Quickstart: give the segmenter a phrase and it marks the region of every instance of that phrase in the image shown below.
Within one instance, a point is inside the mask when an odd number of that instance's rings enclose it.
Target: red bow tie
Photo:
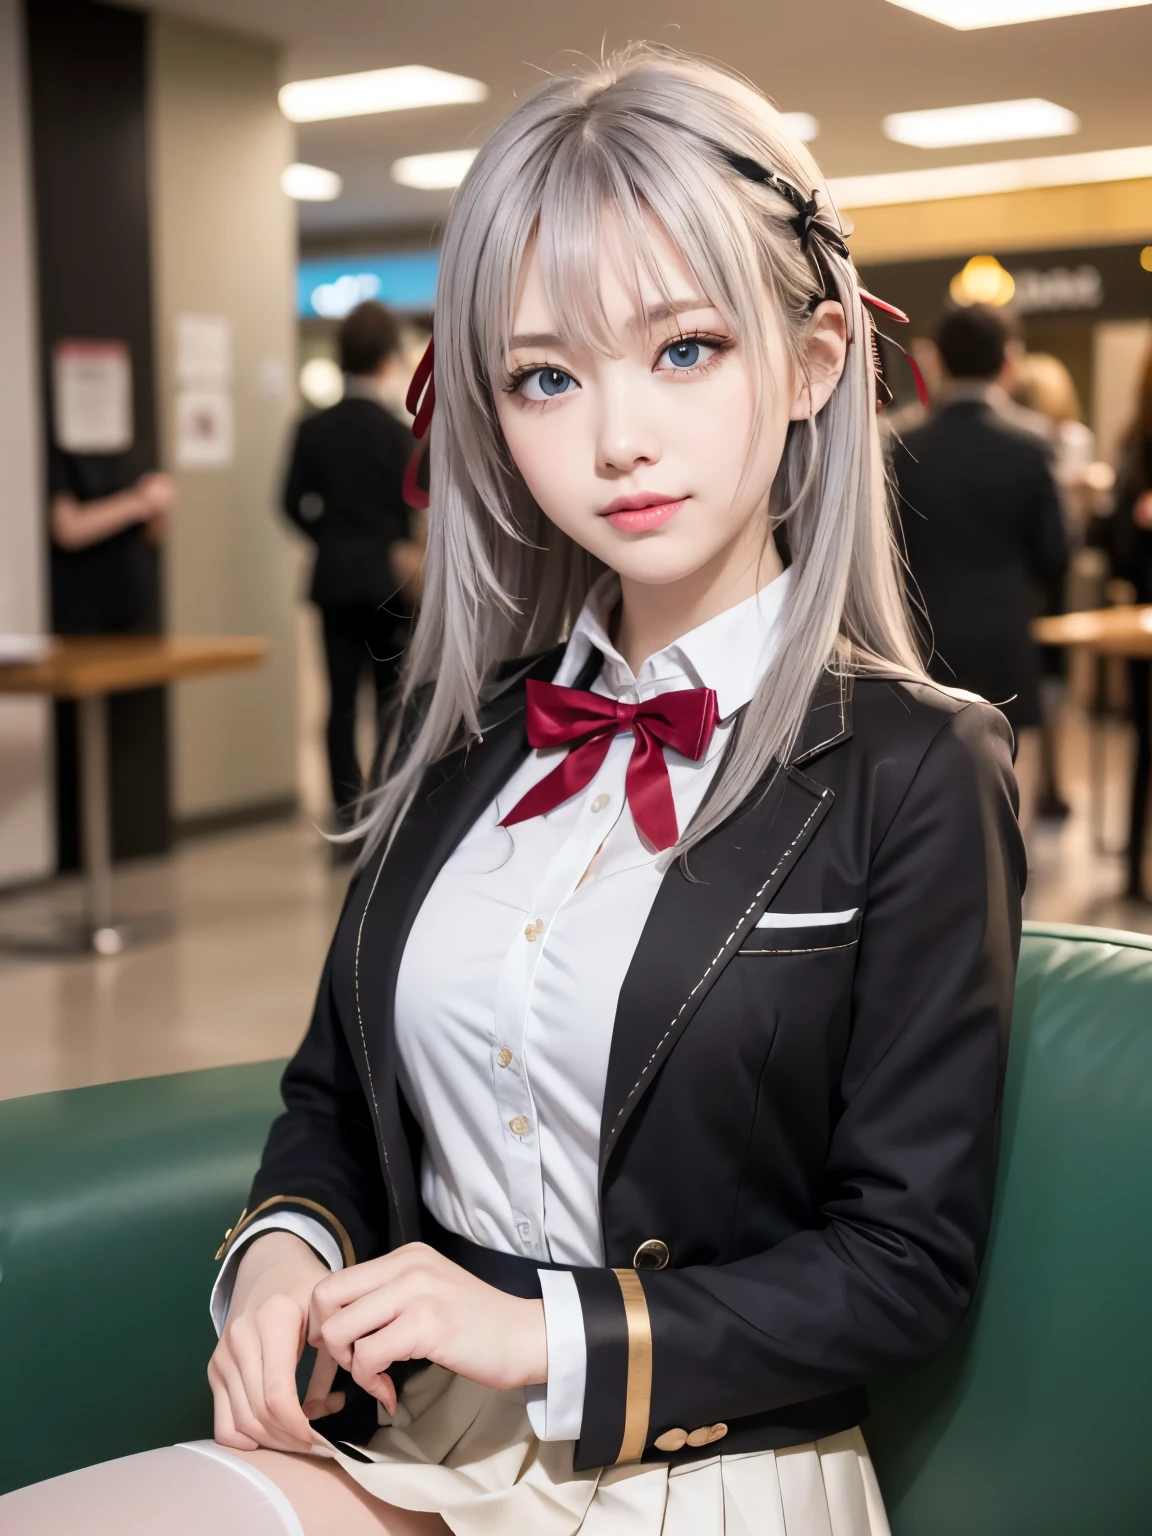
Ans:
[[[572,749],[554,770],[524,796],[500,823],[506,826],[547,813],[586,787],[595,777],[615,736],[631,729],[635,739],[626,775],[626,795],[637,828],[657,851],[674,845],[679,836],[674,802],[662,742],[697,762],[707,749],[719,717],[715,691],[705,688],[666,692],[640,704],[622,703],[588,692],[529,679],[527,686],[527,733],[530,744],[537,749],[572,743]]]

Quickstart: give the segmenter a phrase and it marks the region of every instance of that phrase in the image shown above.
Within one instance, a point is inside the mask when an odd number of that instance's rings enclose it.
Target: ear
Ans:
[[[809,321],[805,346],[805,362],[797,378],[790,415],[792,420],[803,420],[816,415],[828,402],[844,371],[847,352],[847,326],[844,312],[840,303],[828,300],[818,304]]]

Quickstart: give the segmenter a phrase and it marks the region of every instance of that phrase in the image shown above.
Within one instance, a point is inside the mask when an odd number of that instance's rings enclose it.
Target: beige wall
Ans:
[[[1125,242],[1152,238],[1152,179],[1044,189],[847,211],[854,228],[851,243],[854,259],[860,263],[973,253],[977,250],[1008,251]]]
[[[31,634],[43,632],[46,620],[45,539],[42,517],[42,448],[35,336],[36,296],[33,269],[28,132],[22,62],[24,54],[19,0],[0,0],[0,467],[0,632]],[[0,885],[45,874],[54,864],[50,711],[44,700],[0,699]]]
[[[277,54],[271,45],[153,12],[151,39],[151,164],[158,380],[163,461],[180,481],[180,505],[172,528],[167,561],[168,623],[173,632],[258,634],[270,638],[271,660],[259,674],[179,685],[173,692],[174,812],[180,820],[284,802],[296,794],[296,678],[293,604],[298,555],[276,520],[275,499],[295,397],[294,208],[278,187],[281,169],[293,159],[292,131],[277,109]],[[183,314],[226,317],[231,326],[235,457],[227,468],[180,469],[176,464],[177,317]]]

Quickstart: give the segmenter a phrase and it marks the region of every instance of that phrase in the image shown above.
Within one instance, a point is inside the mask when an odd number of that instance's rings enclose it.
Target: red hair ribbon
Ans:
[[[876,335],[893,347],[903,355],[911,371],[920,403],[926,409],[930,408],[931,400],[921,368],[913,355],[898,342],[884,333],[877,330],[873,319],[873,328]],[[877,297],[861,287],[859,290],[861,301],[871,309],[880,311],[901,324],[909,324],[909,318],[903,311]],[[877,368],[878,382],[883,382],[879,376]]]
[[[426,509],[429,504],[429,493],[419,483],[418,472],[426,453],[426,445],[423,441],[430,427],[435,404],[434,361],[434,341],[431,337],[412,378],[405,399],[406,408],[414,417],[412,430],[418,444],[405,469],[402,485],[402,494],[405,504],[416,509]]]
[[[413,435],[418,440],[425,436],[430,426],[435,404],[434,363],[434,338],[430,338],[423,356],[414,373],[405,400],[406,409],[414,416]]]

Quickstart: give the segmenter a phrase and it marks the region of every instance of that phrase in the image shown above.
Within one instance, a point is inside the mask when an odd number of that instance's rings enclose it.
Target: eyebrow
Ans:
[[[662,321],[701,309],[713,308],[706,298],[699,296],[692,296],[681,301],[657,304],[648,308],[645,313],[645,321],[649,327]],[[509,341],[509,349],[560,346],[565,345],[565,338],[553,333],[541,333],[514,334]]]

